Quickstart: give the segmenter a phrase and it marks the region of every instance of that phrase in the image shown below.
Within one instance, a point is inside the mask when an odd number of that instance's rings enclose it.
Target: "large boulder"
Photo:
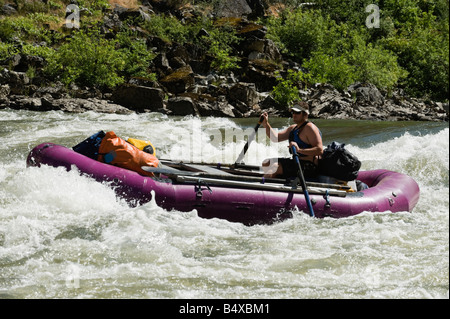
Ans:
[[[158,111],[164,108],[164,93],[162,89],[135,85],[125,84],[127,85],[122,85],[115,89],[111,97],[112,101],[116,103],[138,112],[149,111]]]
[[[331,85],[327,84],[316,84],[311,89],[307,101],[310,106],[310,117],[314,118],[342,119],[349,115],[354,113],[354,105],[353,101],[349,95],[344,95]]]
[[[191,115],[195,115],[199,116],[200,115],[197,108],[196,103],[189,97],[179,96],[181,97],[177,97],[169,98],[167,105],[167,110],[171,111],[171,115],[177,115],[182,116]]]
[[[129,109],[117,104],[111,103],[107,101],[94,98],[85,99],[77,98],[68,98],[56,100],[50,100],[45,98],[41,98],[41,104],[44,109],[56,109],[61,110],[65,112],[76,113],[82,113],[88,111],[92,111],[102,113],[128,114],[133,113]]]
[[[258,92],[271,92],[277,84],[276,70],[279,70],[278,66],[273,62],[269,60],[263,59],[256,59],[254,60],[248,61],[247,65],[243,67],[242,72],[241,80],[250,83],[254,83]]]
[[[26,73],[22,72],[9,71],[8,69],[3,69],[0,73],[0,85],[4,84],[8,84],[9,85],[11,94],[23,94],[25,90],[27,85],[30,84],[30,80]]]
[[[255,60],[262,59],[277,62],[282,62],[282,56],[278,48],[273,41],[269,39],[264,39],[252,38],[245,41],[241,44],[241,48],[245,56],[250,60]]]
[[[185,65],[160,80],[160,83],[171,93],[177,94],[186,92],[189,88],[195,84],[194,75],[192,68],[188,65]]]
[[[245,0],[221,0],[223,1],[218,1],[214,10],[215,15],[219,17],[246,17],[251,14],[253,11]]]
[[[211,102],[202,101],[197,104],[198,109],[201,116],[230,117],[232,118],[236,117],[235,112],[235,108],[230,104],[228,102],[224,96],[222,96]]]
[[[144,6],[137,8],[126,8],[116,4],[114,10],[113,8],[113,13],[118,15],[119,19],[123,21],[126,21],[127,19],[131,19],[144,22],[146,21],[150,21],[151,17],[148,8]]]
[[[8,95],[9,97],[10,92],[10,88],[8,84],[3,84],[5,85],[0,85],[0,102],[3,99],[7,99]]]
[[[264,17],[265,13],[265,11],[268,7],[266,1],[262,0],[247,0],[247,2],[252,11],[252,12],[248,17],[252,19],[255,19],[260,17]]]
[[[259,102],[259,97],[254,84],[252,83],[244,83],[240,82],[232,86],[229,90],[229,99],[232,101],[237,101],[241,102],[247,106],[252,107]]]
[[[356,98],[356,102],[362,105],[366,104],[369,105],[384,105],[384,97],[375,85],[371,84],[355,83],[348,87],[347,91]]]

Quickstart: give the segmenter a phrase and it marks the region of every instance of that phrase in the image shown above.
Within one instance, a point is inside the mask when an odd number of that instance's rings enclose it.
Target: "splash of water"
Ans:
[[[56,112],[43,113],[3,112],[0,151],[0,296],[16,298],[292,298],[448,298],[448,212],[449,130],[445,128],[421,135],[408,131],[369,144],[365,136],[346,146],[363,161],[363,169],[385,168],[409,174],[420,184],[421,198],[413,213],[366,213],[346,219],[313,219],[301,212],[295,212],[292,219],[272,225],[246,226],[217,219],[200,219],[195,212],[164,211],[154,201],[132,209],[117,198],[109,187],[72,171],[49,167],[25,168],[25,158],[29,149],[40,142],[54,141],[56,135],[62,145],[73,145],[99,130],[115,130],[120,136],[150,139],[155,146],[160,157],[177,156],[182,159],[185,139],[191,138],[190,146],[196,145],[193,137],[200,138],[204,151],[199,159],[205,161],[227,160],[234,161],[246,141],[226,142],[213,139],[216,131],[225,127],[236,130],[241,128],[237,122],[226,119],[169,118],[161,115],[102,115],[96,114],[68,115]],[[289,155],[283,144],[272,144],[257,136],[248,152],[247,163],[260,163],[266,156]],[[252,122],[241,131],[254,128]],[[201,126],[200,135],[193,134]],[[223,153],[232,154],[224,158]]]

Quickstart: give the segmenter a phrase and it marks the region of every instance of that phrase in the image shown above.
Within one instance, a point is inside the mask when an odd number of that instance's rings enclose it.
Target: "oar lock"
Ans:
[[[208,184],[203,180],[199,178],[196,185],[195,186],[196,197],[198,198],[202,198],[203,195],[202,184],[205,186],[206,186],[207,190],[212,194],[212,190]]]
[[[329,194],[329,190],[327,189],[324,195],[323,196],[323,197],[325,200],[326,201],[324,206],[326,207],[324,208],[330,208],[331,206],[330,199],[329,201],[330,197]]]

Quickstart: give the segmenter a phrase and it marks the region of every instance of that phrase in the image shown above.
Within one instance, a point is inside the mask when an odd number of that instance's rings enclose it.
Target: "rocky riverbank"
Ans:
[[[196,73],[188,90],[175,94],[167,94],[163,88],[150,86],[145,83],[130,83],[119,87],[111,92],[103,92],[90,88],[66,87],[59,83],[46,87],[40,87],[32,83],[25,73],[3,69],[0,73],[0,108],[23,109],[39,111],[59,110],[78,113],[89,111],[126,114],[133,112],[160,112],[170,115],[182,115],[237,117],[257,117],[262,111],[267,111],[273,116],[290,117],[288,110],[275,102],[268,91],[259,91],[254,82],[240,82],[232,75],[226,77],[213,74],[202,76]],[[301,91],[302,99],[310,105],[311,118],[330,119],[394,120],[448,121],[448,103],[421,100],[395,93],[387,98],[375,86],[357,83],[351,86],[344,92],[340,92],[330,85],[324,84],[317,84],[310,88]]]
[[[157,81],[141,78],[134,78],[112,90],[101,91],[95,88],[79,87],[75,85],[65,86],[59,82],[50,82],[39,77],[40,71],[45,65],[45,61],[41,58],[29,55],[17,54],[0,66],[0,108],[23,109],[40,111],[57,110],[68,112],[79,112],[92,111],[109,113],[160,112],[170,115],[186,115],[232,117],[257,117],[262,111],[267,111],[274,116],[290,116],[286,107],[278,104],[270,94],[277,81],[277,73],[283,75],[289,70],[300,70],[302,66],[285,58],[273,42],[266,38],[266,30],[264,26],[248,20],[248,16],[257,15],[264,10],[259,1],[234,0],[243,6],[226,6],[218,16],[227,19],[231,19],[242,41],[237,44],[236,51],[240,52],[240,65],[237,71],[219,75],[211,67],[210,56],[199,47],[192,45],[181,46],[176,43],[169,44],[154,36],[147,36],[147,46],[153,48],[158,54],[150,67],[157,76]],[[311,118],[332,119],[448,121],[449,104],[408,97],[400,92],[384,93],[371,84],[355,83],[343,91],[339,91],[329,84],[318,84],[299,90],[301,98],[310,105]],[[119,6],[105,12],[103,25],[105,32],[113,32],[130,16],[139,19],[151,19],[149,14],[161,9],[152,6],[151,1],[138,8],[127,8]],[[186,19],[193,13],[188,9],[174,13],[181,19]],[[30,78],[26,72],[32,66],[38,76]]]

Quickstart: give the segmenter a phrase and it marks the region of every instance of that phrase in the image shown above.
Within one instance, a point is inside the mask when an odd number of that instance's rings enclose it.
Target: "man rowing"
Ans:
[[[312,178],[317,176],[317,170],[319,157],[323,154],[323,147],[321,133],[318,127],[313,123],[308,121],[309,111],[309,107],[307,103],[302,101],[297,103],[290,109],[291,111],[294,124],[279,132],[273,129],[270,125],[268,119],[268,113],[266,112],[261,115],[265,118],[262,123],[266,130],[266,135],[274,142],[289,141],[289,149],[294,146],[300,158],[303,173],[306,178]],[[263,161],[262,165],[265,172],[265,177],[276,177],[287,178],[297,176],[298,166],[294,159],[290,158],[279,158],[275,159],[267,159]]]

